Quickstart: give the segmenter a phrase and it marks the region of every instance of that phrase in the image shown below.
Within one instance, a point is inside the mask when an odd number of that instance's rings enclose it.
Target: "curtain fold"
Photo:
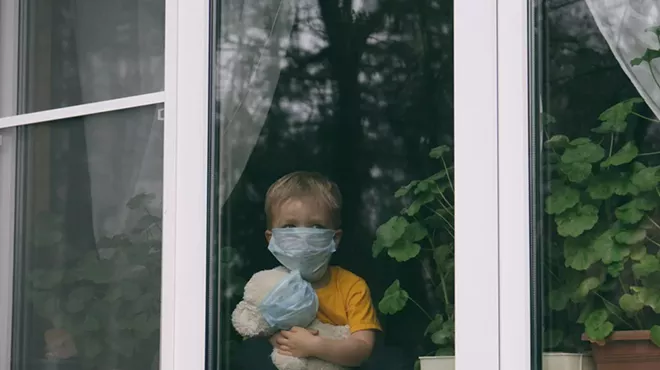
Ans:
[[[263,2],[259,0],[221,0],[220,34],[217,43],[217,64],[215,68],[216,87],[220,105],[219,123],[221,131],[220,144],[220,205],[224,204],[239,180],[251,154],[257,144],[268,115],[281,71],[285,64],[285,56],[294,22],[295,2],[291,0],[278,0],[270,2]]]
[[[654,113],[656,117],[660,117],[660,59],[653,60],[650,65],[646,62],[633,66],[631,61],[644,55],[648,49],[656,50],[660,49],[660,32],[655,31],[660,25],[660,3],[656,0],[586,0],[589,9],[600,31],[620,65],[645,101]]]

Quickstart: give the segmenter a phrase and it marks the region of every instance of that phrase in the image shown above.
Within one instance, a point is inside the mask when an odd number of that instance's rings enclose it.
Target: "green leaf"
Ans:
[[[404,262],[409,260],[417,256],[421,250],[421,246],[408,240],[401,240],[391,247],[387,249],[388,255],[393,258],[399,262]]]
[[[648,167],[634,173],[631,178],[631,183],[642,191],[646,191],[653,190],[660,182],[660,176],[658,176],[658,171],[659,167]]]
[[[647,48],[645,52],[642,57],[636,58],[630,61],[632,66],[637,66],[645,62],[649,63],[658,58],[660,58],[660,50]]]
[[[436,314],[432,321],[430,323],[425,331],[424,335],[428,335],[433,333],[439,330],[441,330],[445,321],[443,316],[439,314]]]
[[[383,297],[378,305],[379,310],[384,314],[391,315],[396,313],[402,310],[405,306],[409,298],[408,294],[405,290],[401,289],[399,280],[395,280],[386,290]]]
[[[640,189],[631,182],[628,178],[624,177],[620,177],[613,181],[614,186],[614,190],[615,194],[622,196],[629,195],[639,195]]]
[[[644,213],[638,209],[638,205],[636,200],[633,200],[615,209],[615,214],[618,220],[628,224],[634,224],[640,221],[644,217]]]
[[[435,199],[434,194],[430,192],[428,192],[421,195],[414,199],[412,203],[404,211],[408,216],[412,217],[416,215],[419,211],[422,206],[431,202]]]
[[[442,315],[436,315],[425,331],[425,335],[431,335],[431,339],[434,344],[442,346],[449,344],[453,340],[454,328],[453,322],[444,319]]]
[[[568,179],[572,182],[576,183],[580,183],[586,180],[591,175],[592,167],[591,163],[585,163],[578,162],[574,163],[561,163],[559,166],[559,170],[566,175]]]
[[[572,146],[578,146],[587,144],[591,143],[591,140],[589,138],[585,137],[581,137],[573,140],[569,143]]]
[[[451,254],[451,253],[453,249],[450,245],[444,245],[434,248],[433,253],[433,257],[435,262],[437,266],[444,266],[445,263]]]
[[[627,127],[626,119],[632,112],[635,104],[643,102],[643,100],[639,98],[633,98],[618,103],[608,109],[599,116],[599,120],[603,122],[598,128],[591,130],[594,132],[603,134],[610,133],[621,133],[625,131]]]
[[[619,261],[615,262],[611,262],[607,267],[608,274],[612,276],[613,277],[619,277],[624,269],[625,265],[622,261]]]
[[[580,205],[555,217],[555,222],[557,226],[557,230],[558,234],[565,237],[569,236],[578,237],[586,231],[592,229],[598,221],[598,209],[592,205]]]
[[[597,238],[595,240],[592,247],[603,262],[608,265],[612,263],[621,261],[630,254],[630,250],[626,246],[615,243],[615,235],[619,234],[618,228],[613,228],[606,231]]]
[[[449,343],[453,335],[454,334],[446,330],[442,330],[436,332],[432,334],[431,339],[434,344],[439,345],[445,345]]]
[[[632,142],[627,142],[621,149],[601,163],[601,167],[618,166],[629,163],[635,158],[636,158],[639,153],[637,146]]]
[[[376,239],[372,247],[372,251],[375,258],[383,249],[392,247],[404,234],[409,224],[405,218],[400,216],[394,216],[376,229]]]
[[[593,277],[589,277],[582,281],[579,286],[574,295],[577,301],[581,300],[588,296],[591,292],[599,287],[600,283],[600,279]]]
[[[544,146],[549,149],[561,149],[566,148],[569,144],[569,139],[567,136],[563,135],[554,135],[548,140],[544,143]]]
[[[605,157],[605,150],[599,145],[592,142],[586,142],[580,141],[573,147],[567,148],[561,158],[562,163],[568,163],[566,164],[579,162],[584,163],[594,163],[599,161]],[[575,143],[577,139],[570,143]]]
[[[549,307],[553,310],[560,311],[565,309],[570,299],[570,297],[564,289],[556,289],[549,292],[548,299]]]
[[[631,250],[630,258],[634,261],[641,261],[647,253],[646,245],[640,244],[638,245],[632,246],[630,250]]]
[[[621,231],[616,234],[615,238],[617,242],[629,245],[633,245],[639,243],[645,239],[647,234],[645,229],[639,229],[635,230],[627,230]]]
[[[617,185],[616,181],[609,179],[605,178],[602,176],[598,176],[591,179],[587,188],[587,193],[588,191],[590,197],[595,200],[605,200],[611,198],[615,192]]]
[[[599,256],[589,244],[583,244],[582,239],[567,238],[564,242],[564,255],[566,267],[569,267],[579,271],[583,271],[587,269],[597,261],[599,260]]]
[[[660,313],[660,290],[655,288],[635,287],[631,287],[632,290],[637,293],[637,298],[647,306],[651,308],[655,313]]]
[[[660,271],[660,260],[657,256],[653,255],[647,254],[637,263],[633,264],[632,268],[634,276],[638,279],[646,277],[652,274]]]
[[[594,308],[594,301],[592,300],[587,300],[585,304],[580,305],[582,306],[580,312],[576,321],[579,324],[584,324],[591,313],[593,312]]]
[[[568,209],[574,207],[579,202],[580,194],[578,190],[562,185],[554,188],[551,194],[546,198],[545,205],[545,212],[551,215],[561,214]]]
[[[441,158],[444,154],[451,151],[450,147],[446,145],[442,145],[432,149],[429,154],[431,158],[437,159]]]
[[[407,185],[402,187],[395,192],[395,197],[398,198],[402,197],[408,194],[419,182],[419,180],[414,180]]]
[[[613,120],[609,121],[605,121],[601,122],[600,126],[596,127],[590,131],[601,134],[616,133],[621,133],[625,131],[627,127],[627,122],[624,120],[618,121]]]
[[[644,305],[637,297],[630,294],[623,294],[619,300],[619,305],[622,310],[630,314],[634,314],[638,312],[643,309]]]
[[[599,120],[604,121],[599,128],[593,130],[594,132],[603,133],[619,133],[624,132],[627,126],[626,118],[632,113],[635,104],[643,102],[643,100],[639,98],[633,98],[618,103],[604,111],[599,117]]]
[[[608,314],[607,310],[603,309],[599,309],[592,312],[587,318],[585,322],[585,327],[587,336],[592,340],[601,341],[605,339],[613,332],[614,326],[611,322],[608,321]]]
[[[417,242],[427,237],[428,233],[427,229],[419,222],[412,222],[407,226],[403,236],[403,238],[411,242]]]
[[[651,340],[656,346],[660,347],[660,326],[656,325],[655,325],[650,329],[651,339]]]

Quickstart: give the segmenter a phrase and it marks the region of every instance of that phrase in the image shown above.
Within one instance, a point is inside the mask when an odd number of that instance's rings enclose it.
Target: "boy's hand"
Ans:
[[[295,327],[288,331],[282,331],[274,336],[273,337],[277,345],[276,348],[280,354],[301,358],[312,357],[316,352],[319,340],[318,331],[314,330],[310,330],[298,327]]]

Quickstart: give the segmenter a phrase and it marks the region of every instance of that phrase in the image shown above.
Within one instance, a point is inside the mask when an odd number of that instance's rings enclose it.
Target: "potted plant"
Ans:
[[[442,170],[428,178],[413,181],[396,192],[395,197],[404,199],[406,206],[400,214],[392,217],[376,230],[376,239],[372,247],[374,258],[384,252],[391,258],[402,263],[416,259],[424,268],[424,273],[432,289],[428,293],[433,307],[429,309],[425,308],[408,293],[397,279],[391,284],[378,304],[379,312],[390,315],[400,312],[410,303],[428,318],[428,326],[422,335],[429,338],[432,350],[421,357],[415,366],[424,370],[451,370],[455,368],[454,357],[454,208],[453,167],[447,157],[451,150],[446,146],[440,146],[429,152],[432,158],[438,159]],[[579,353],[547,352],[544,356],[545,370],[592,370],[593,366],[589,357]],[[570,342],[571,337],[556,328],[548,331],[548,335],[554,337],[553,344],[545,346],[548,350],[571,349],[577,345]]]
[[[395,194],[395,198],[405,198],[408,204],[399,215],[394,216],[378,227],[372,249],[374,258],[383,252],[400,263],[416,259],[425,267],[425,276],[433,288],[429,293],[435,306],[431,312],[424,308],[403,288],[397,279],[386,290],[378,305],[379,312],[390,315],[402,311],[408,303],[414,304],[428,319],[429,323],[423,335],[428,337],[433,344],[432,358],[422,356],[421,369],[427,369],[426,363],[431,361],[448,363],[453,367],[454,333],[454,282],[453,263],[454,251],[453,247],[454,235],[452,167],[448,166],[445,157],[451,152],[449,146],[440,146],[430,151],[430,157],[439,160],[443,166],[441,171],[423,180],[416,180],[398,190]]]
[[[38,360],[40,368],[58,370],[80,369],[122,370],[131,368],[150,369],[157,360],[159,344],[161,260],[161,218],[151,211],[152,195],[140,194],[129,201],[127,205],[132,212],[129,217],[135,221],[134,227],[122,234],[101,238],[91,250],[77,251],[67,244],[67,239],[64,233],[62,218],[51,214],[43,214],[36,228],[33,242],[35,254],[39,254],[28,274],[28,297],[36,314],[45,321],[44,341],[46,347],[43,359]]]
[[[636,138],[635,129],[627,120],[632,116],[652,120],[634,111],[642,99],[633,98],[614,105],[599,116],[600,125],[592,130],[592,137],[569,138],[563,134],[549,137],[545,144],[551,172],[550,192],[545,201],[545,211],[554,221],[554,232],[563,249],[564,268],[562,283],[549,292],[548,301],[551,309],[558,311],[577,310],[576,321],[583,329],[582,339],[592,343],[593,357],[599,370],[643,370],[660,368],[660,267],[658,209],[660,205],[660,167],[656,166],[655,153],[641,153],[642,142]]]

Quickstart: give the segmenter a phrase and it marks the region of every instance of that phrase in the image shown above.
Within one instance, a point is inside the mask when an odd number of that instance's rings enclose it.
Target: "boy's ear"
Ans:
[[[343,235],[343,231],[342,229],[338,229],[336,230],[335,231],[335,237],[334,237],[336,245],[338,246],[340,243],[341,239]]]
[[[272,231],[270,230],[266,230],[265,233],[265,237],[268,243],[270,243],[270,242],[272,235]]]

